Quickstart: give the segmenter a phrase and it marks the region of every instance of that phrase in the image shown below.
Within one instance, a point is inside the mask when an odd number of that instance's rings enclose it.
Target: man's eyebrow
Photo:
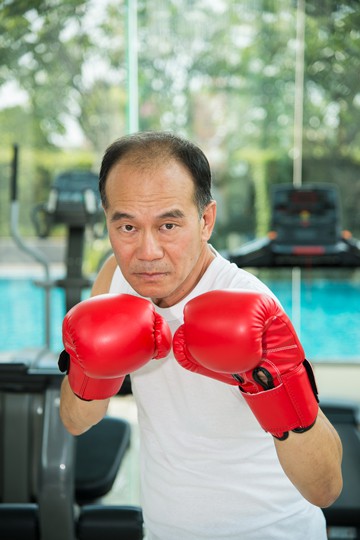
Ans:
[[[158,217],[161,219],[172,218],[176,218],[181,219],[185,217],[185,215],[182,211],[178,209],[173,209],[175,210],[170,210],[163,213]]]
[[[185,215],[182,210],[177,209],[173,209],[175,210],[169,210],[162,213],[156,218],[159,219],[166,219],[170,218],[181,219],[185,217]],[[126,212],[116,211],[115,211],[110,220],[112,222],[119,221],[125,219],[126,221],[126,219],[130,220],[135,219],[135,216]]]
[[[111,222],[118,221],[124,219],[134,219],[135,216],[125,212],[124,212],[117,211],[113,213],[110,220]]]

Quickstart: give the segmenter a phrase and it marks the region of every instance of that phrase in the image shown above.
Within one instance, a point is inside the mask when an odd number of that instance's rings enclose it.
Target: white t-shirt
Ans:
[[[305,500],[285,475],[278,461],[272,436],[263,431],[244,400],[238,388],[183,369],[170,353],[165,359],[153,360],[131,375],[133,393],[137,403],[140,434],[140,459],[142,506],[148,540],[326,540],[325,523],[322,511]],[[267,287],[254,276],[232,264],[218,254],[189,296],[170,308],[155,308],[167,321],[173,333],[183,322],[183,307],[190,299],[210,290],[235,288],[257,290],[272,294]],[[116,269],[109,292],[137,294]]]

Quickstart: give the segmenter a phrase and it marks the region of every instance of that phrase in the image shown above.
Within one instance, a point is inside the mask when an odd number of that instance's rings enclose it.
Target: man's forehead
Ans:
[[[149,190],[159,194],[168,190],[175,192],[179,190],[178,197],[184,190],[193,196],[195,188],[193,179],[189,171],[180,163],[173,158],[171,161],[156,163],[149,162],[149,167],[144,164],[138,164],[131,161],[122,160],[115,164],[109,172],[106,184],[111,186],[114,189],[134,190],[141,191]]]
[[[116,169],[117,173],[120,174],[125,171],[140,174],[149,175],[172,169],[176,169],[182,172],[183,176],[192,179],[192,175],[186,166],[173,156],[166,155],[160,156],[148,155],[150,156],[134,154],[136,155],[129,154],[123,157],[112,166],[109,172],[109,174]]]

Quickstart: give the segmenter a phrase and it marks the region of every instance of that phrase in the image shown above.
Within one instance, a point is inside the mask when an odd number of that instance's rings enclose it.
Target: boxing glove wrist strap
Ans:
[[[270,433],[280,440],[286,440],[289,431],[301,433],[311,428],[315,423],[318,411],[318,406],[317,393],[315,381],[310,364],[305,360],[303,364],[300,364],[297,368],[286,374],[282,375],[280,384],[273,388],[255,393],[246,393],[240,385],[240,390],[244,398],[262,427],[266,431]]]
[[[63,350],[60,354],[59,356],[58,365],[60,372],[64,373],[69,374],[70,364],[70,357],[69,353],[65,350]],[[94,400],[91,399],[86,399],[77,394],[72,390],[75,396],[81,400],[84,401],[89,402]]]
[[[126,376],[122,376],[115,378],[93,379],[85,375],[82,369],[75,363],[70,364],[70,354],[65,350],[63,350],[60,355],[58,363],[59,369],[62,372],[67,374],[72,392],[81,400],[89,402],[95,399],[106,399],[118,393]]]
[[[68,374],[69,370],[70,362],[70,357],[69,353],[65,350],[64,350],[60,353],[58,361],[58,365],[60,372]]]

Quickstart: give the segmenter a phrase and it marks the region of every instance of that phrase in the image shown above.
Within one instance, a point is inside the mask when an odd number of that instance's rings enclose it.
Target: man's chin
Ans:
[[[146,284],[130,283],[130,284],[136,293],[143,297],[148,298],[159,300],[166,297],[170,293],[163,287],[158,285],[152,284]]]

